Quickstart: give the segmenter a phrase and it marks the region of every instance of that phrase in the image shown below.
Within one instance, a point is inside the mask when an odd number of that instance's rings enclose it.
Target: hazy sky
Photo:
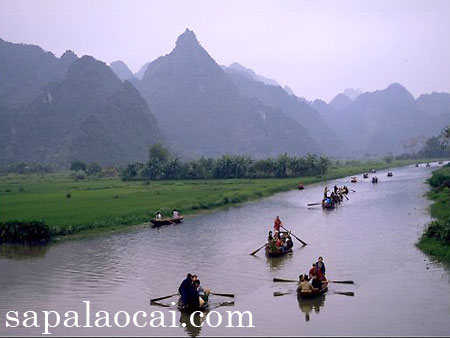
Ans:
[[[133,71],[137,71],[141,65],[171,51],[177,38],[187,27],[194,30],[200,43],[219,64],[228,65],[233,62],[238,62],[267,77],[273,78],[281,84],[290,86],[297,95],[310,99],[321,98],[327,101],[348,87],[359,88],[365,92],[384,88],[392,82],[399,82],[408,88],[414,96],[435,91],[450,91],[450,1],[415,1],[385,0],[329,1],[313,0],[309,1],[217,0],[200,1],[186,0],[173,1],[101,0],[53,0],[0,0],[0,37],[8,41],[36,44],[60,57],[67,48],[79,55],[89,54],[108,63],[115,60],[123,60]]]

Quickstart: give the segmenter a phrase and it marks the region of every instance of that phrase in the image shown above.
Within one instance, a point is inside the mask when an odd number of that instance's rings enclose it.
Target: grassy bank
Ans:
[[[446,166],[438,170],[434,171],[432,176],[429,181],[429,182],[433,189],[428,194],[428,196],[433,202],[430,208],[430,213],[435,220],[430,223],[425,230],[418,243],[418,247],[423,251],[443,261],[450,263],[450,166]]]
[[[43,220],[50,227],[53,238],[72,234],[106,232],[115,231],[148,222],[157,210],[168,216],[173,208],[177,208],[183,215],[190,215],[205,211],[234,205],[296,188],[299,182],[309,184],[356,174],[374,169],[408,165],[417,162],[410,160],[387,163],[383,161],[375,162],[350,162],[333,167],[328,174],[323,176],[280,179],[243,179],[209,180],[142,181],[124,182],[117,178],[87,178],[76,182],[68,173],[50,174],[9,175],[0,177],[0,195],[1,205],[0,222],[16,220],[22,221]]]

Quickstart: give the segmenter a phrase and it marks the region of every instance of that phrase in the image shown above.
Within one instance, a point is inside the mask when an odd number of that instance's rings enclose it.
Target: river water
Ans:
[[[415,244],[430,216],[427,211],[429,204],[424,195],[428,189],[425,180],[438,165],[433,163],[431,168],[413,166],[393,169],[394,177],[388,178],[385,170],[375,173],[382,181],[376,185],[358,175],[358,183],[353,184],[346,178],[328,182],[329,186],[345,184],[356,191],[349,194],[349,200],[331,212],[317,207],[307,208],[307,203],[320,201],[324,184],[308,186],[302,191],[295,190],[229,209],[187,218],[184,223],[155,229],[149,227],[129,232],[64,242],[44,248],[0,247],[0,335],[42,334],[44,328],[5,328],[5,312],[18,311],[20,319],[24,311],[54,310],[62,314],[70,310],[83,312],[85,305],[82,301],[90,301],[92,311],[105,310],[112,314],[122,309],[132,314],[140,310],[149,312],[159,310],[168,315],[175,309],[148,305],[150,299],[175,293],[186,272],[196,273],[204,285],[219,293],[235,293],[235,305],[213,309],[223,314],[230,310],[252,311],[254,328],[196,327],[157,328],[115,327],[108,329],[87,328],[69,329],[60,326],[51,330],[53,334],[68,335],[100,334],[105,335],[359,335],[450,335],[450,271],[448,267],[432,260],[416,248]],[[356,284],[330,284],[330,291],[323,298],[299,303],[295,294],[274,297],[273,291],[289,292],[295,289],[295,283],[273,283],[273,277],[296,279],[300,273],[306,273],[320,254],[324,257],[328,278],[332,280],[354,280]],[[252,257],[248,254],[262,245],[278,214],[286,227],[309,245],[303,247],[296,239],[293,254],[276,259],[267,259],[262,250]],[[231,298],[211,296],[211,305],[215,306]],[[337,294],[333,291],[354,291],[354,297]],[[177,312],[177,322],[187,320]],[[173,298],[160,303],[170,304]],[[44,320],[40,314],[39,325]]]

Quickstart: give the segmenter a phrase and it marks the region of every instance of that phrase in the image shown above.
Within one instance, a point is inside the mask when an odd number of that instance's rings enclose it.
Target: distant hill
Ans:
[[[107,65],[88,56],[78,59],[72,52],[59,59],[35,46],[13,46],[7,44],[7,51],[15,49],[17,56],[6,63],[2,63],[2,67],[17,70],[8,72],[8,80],[19,88],[27,85],[27,78],[19,68],[14,68],[21,59],[25,65],[22,69],[29,69],[35,80],[22,95],[16,95],[13,102],[2,103],[0,107],[0,163],[19,162],[33,162],[55,164],[67,166],[75,159],[89,162],[94,161],[104,165],[124,163],[137,160],[146,160],[150,145],[161,140],[161,135],[156,120],[150,111],[147,104],[136,89],[126,80],[123,84]],[[45,61],[43,68],[48,71],[38,70],[40,61]],[[7,93],[6,88],[10,91],[13,86],[2,86],[3,93]],[[65,71],[63,65],[67,64],[69,56],[72,61]],[[4,55],[3,46],[0,46],[0,55]]]
[[[238,73],[247,77],[253,80],[261,82],[267,85],[276,86],[281,86],[278,82],[274,80],[255,73],[252,69],[248,68],[247,68],[236,62],[232,64],[228,67],[222,67],[225,72],[232,73]]]
[[[57,81],[62,79],[70,65],[78,58],[72,51],[67,51],[59,58],[37,46],[31,45],[10,43],[0,39],[0,105],[14,107],[18,107],[27,103],[38,95],[43,86],[52,81]]]
[[[141,79],[142,79],[147,69],[151,62],[148,62],[144,64],[137,73],[134,74],[136,78]]]
[[[110,67],[119,79],[123,81],[131,79],[135,76],[124,62],[119,60],[120,61],[115,61],[110,64]]]
[[[342,144],[336,135],[322,118],[318,112],[302,99],[297,98],[295,95],[289,95],[285,90],[278,86],[267,85],[261,82],[256,81],[237,73],[228,73],[228,75],[242,94],[248,98],[257,99],[265,105],[274,109],[278,109],[304,127],[315,141],[315,143],[319,144],[324,153],[330,153]]]
[[[345,95],[353,101],[360,95],[362,94],[362,91],[359,89],[350,88],[346,88],[343,93]]]
[[[338,94],[337,96],[332,99],[329,103],[329,107],[330,105],[334,110],[339,111],[343,110],[347,108],[352,105],[353,102],[347,95],[343,94]]]
[[[277,108],[269,107],[254,98],[249,98],[241,93],[230,78],[201,46],[192,31],[186,30],[178,39],[172,52],[152,62],[148,67],[143,79],[136,85],[149,104],[165,132],[170,134],[173,146],[183,156],[195,157],[200,155],[217,156],[225,153],[240,154],[247,154],[257,157],[274,156],[286,152],[290,154],[305,154],[309,152],[319,152],[321,148],[304,127]]]

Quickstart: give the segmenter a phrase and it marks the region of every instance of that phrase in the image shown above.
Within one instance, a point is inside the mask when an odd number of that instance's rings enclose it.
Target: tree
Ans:
[[[157,143],[150,148],[149,153],[149,162],[158,162],[161,164],[166,164],[168,161],[170,157],[170,152],[159,143]]]
[[[102,168],[98,163],[94,162],[93,162],[88,165],[87,164],[86,171],[87,175],[96,175],[101,172]]]
[[[85,163],[81,161],[76,160],[71,162],[70,170],[77,171],[82,171],[86,172],[87,167]]]

